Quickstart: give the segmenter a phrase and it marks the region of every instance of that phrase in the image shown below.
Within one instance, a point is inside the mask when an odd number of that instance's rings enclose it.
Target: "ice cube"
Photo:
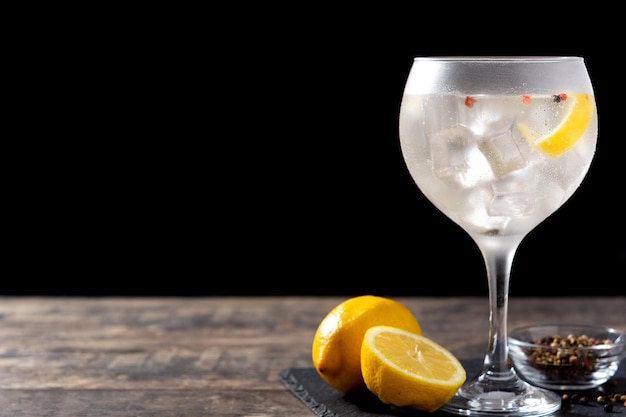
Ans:
[[[536,208],[545,213],[549,214],[553,212],[561,206],[565,202],[567,198],[562,186],[552,179],[550,178],[543,178],[541,181],[541,185],[538,189],[536,198],[540,206]]]
[[[585,175],[588,162],[575,151],[571,151],[558,158],[545,158],[543,167],[541,173],[541,196],[539,196],[546,207],[553,211],[560,206],[571,196],[581,183]]]
[[[509,173],[520,169],[527,165],[527,161],[522,152],[516,138],[510,130],[485,139],[479,142],[478,147],[485,156],[488,161],[491,168],[496,177],[501,177]]]
[[[499,216],[492,216],[488,211],[488,206],[493,197],[493,191],[489,184],[472,189],[466,197],[462,207],[458,210],[460,218],[460,223],[466,227],[482,233],[488,230],[503,230],[509,223],[511,217]]]
[[[460,125],[459,105],[460,101],[459,97],[452,95],[437,95],[426,97],[423,102],[424,110],[424,130],[426,137],[429,137],[437,132]]]
[[[431,158],[435,175],[450,184],[465,188],[477,185],[479,183],[492,180],[494,176],[485,157],[477,147],[475,135],[467,128],[463,126],[456,126],[438,132],[432,135],[429,142]]]
[[[510,175],[492,183],[492,189],[493,195],[487,210],[490,216],[523,216],[531,214],[535,209],[535,204],[536,186],[534,176],[529,172],[523,172],[518,175]]]
[[[549,162],[551,167],[556,170],[555,180],[566,192],[569,196],[573,191],[577,189],[585,175],[589,164],[579,153],[574,150],[563,155],[559,158],[554,159]]]
[[[466,183],[465,177],[469,168],[468,159],[473,141],[472,134],[468,129],[461,126],[456,126],[446,129],[444,129],[432,134],[429,142],[430,146],[430,153],[434,171],[437,176],[441,179],[451,181],[462,185]]]

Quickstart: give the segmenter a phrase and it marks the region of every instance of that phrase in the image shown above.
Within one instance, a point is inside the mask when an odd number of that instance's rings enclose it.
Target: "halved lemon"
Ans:
[[[568,96],[566,102],[562,103],[567,106],[561,114],[564,114],[559,124],[555,128],[546,130],[539,128],[530,126],[523,122],[518,122],[517,127],[527,141],[534,147],[544,154],[554,158],[558,157],[566,152],[574,146],[583,136],[594,114],[594,99],[587,94],[573,94]]]
[[[384,403],[400,407],[407,407],[426,412],[432,412],[440,408],[451,399],[466,379],[466,373],[462,365],[454,355],[444,347],[425,336],[388,326],[374,326],[365,333],[361,349],[361,367],[366,387]]]

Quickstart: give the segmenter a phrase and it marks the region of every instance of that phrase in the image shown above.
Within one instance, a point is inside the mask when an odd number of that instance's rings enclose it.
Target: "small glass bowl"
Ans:
[[[621,360],[626,357],[626,333],[616,329],[601,326],[585,325],[546,324],[521,327],[510,332],[508,337],[510,357],[514,367],[520,376],[531,384],[553,390],[582,390],[596,387],[608,381],[617,372]],[[555,339],[555,335],[562,339]]]

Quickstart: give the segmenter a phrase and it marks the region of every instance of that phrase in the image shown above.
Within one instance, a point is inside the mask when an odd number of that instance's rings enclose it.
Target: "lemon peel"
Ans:
[[[567,100],[573,100],[568,113],[562,122],[554,129],[546,134],[541,133],[522,122],[517,122],[517,127],[527,141],[535,148],[544,154],[554,158],[559,157],[573,147],[583,136],[594,114],[594,105],[593,100],[587,93],[569,95]]]

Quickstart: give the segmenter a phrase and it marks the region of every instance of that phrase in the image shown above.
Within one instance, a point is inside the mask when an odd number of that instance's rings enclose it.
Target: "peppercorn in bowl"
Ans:
[[[534,385],[554,390],[583,390],[599,386],[609,380],[616,372],[621,362],[626,356],[626,333],[613,328],[590,325],[545,324],[521,327],[510,332],[508,337],[510,357],[514,367],[522,378]]]

